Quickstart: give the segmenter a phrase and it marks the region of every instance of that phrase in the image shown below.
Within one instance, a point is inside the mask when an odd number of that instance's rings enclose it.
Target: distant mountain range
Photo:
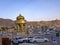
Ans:
[[[33,26],[35,28],[39,26],[47,26],[52,27],[53,26],[60,27],[60,20],[53,20],[51,21],[30,21],[32,22],[27,21],[27,26]],[[0,26],[8,27],[9,28],[14,27],[15,24],[13,20],[9,19],[6,19],[0,18]]]
[[[14,26],[14,21],[10,19],[6,19],[0,18],[0,26],[2,26],[10,28]]]

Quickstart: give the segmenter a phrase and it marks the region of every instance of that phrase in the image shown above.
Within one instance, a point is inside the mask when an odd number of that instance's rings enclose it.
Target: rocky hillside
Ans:
[[[29,25],[34,27],[35,28],[39,26],[50,26],[48,27],[55,26],[60,27],[60,20],[54,20],[50,21],[35,21],[27,22],[27,26],[29,26]],[[6,19],[0,18],[0,26],[9,27],[7,28],[14,27],[14,25],[15,25],[13,20],[9,19]]]
[[[60,20],[52,20],[50,21],[37,21],[27,22],[27,25],[29,25],[34,28],[37,28],[43,26],[54,27],[60,27]]]
[[[0,26],[2,26],[10,28],[14,26],[14,21],[10,20],[11,19],[6,19],[0,18]]]

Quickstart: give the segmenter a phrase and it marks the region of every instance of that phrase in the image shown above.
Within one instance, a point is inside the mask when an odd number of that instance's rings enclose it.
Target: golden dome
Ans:
[[[26,20],[16,20],[16,22],[17,24],[26,23]]]
[[[16,18],[18,19],[14,22],[17,24],[26,23],[26,21],[22,15],[21,14]]]
[[[22,19],[24,19],[24,17],[20,14],[17,18],[17,20]]]

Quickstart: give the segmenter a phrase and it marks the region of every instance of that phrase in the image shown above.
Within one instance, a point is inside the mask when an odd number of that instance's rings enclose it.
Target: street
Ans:
[[[26,43],[28,42],[22,43],[17,44],[19,45],[52,45],[53,40],[55,40],[59,43],[57,44],[60,45],[60,36],[58,37],[56,37],[56,33],[54,33],[56,32],[52,33],[48,35],[43,35],[43,37],[45,37],[49,39],[51,41],[47,42],[37,43]]]

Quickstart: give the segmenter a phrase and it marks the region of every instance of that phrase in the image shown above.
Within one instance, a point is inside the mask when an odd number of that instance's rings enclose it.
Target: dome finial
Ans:
[[[24,19],[24,15],[23,17],[20,13],[19,16],[18,15],[17,20],[22,19]]]
[[[22,16],[20,13],[19,16]]]

